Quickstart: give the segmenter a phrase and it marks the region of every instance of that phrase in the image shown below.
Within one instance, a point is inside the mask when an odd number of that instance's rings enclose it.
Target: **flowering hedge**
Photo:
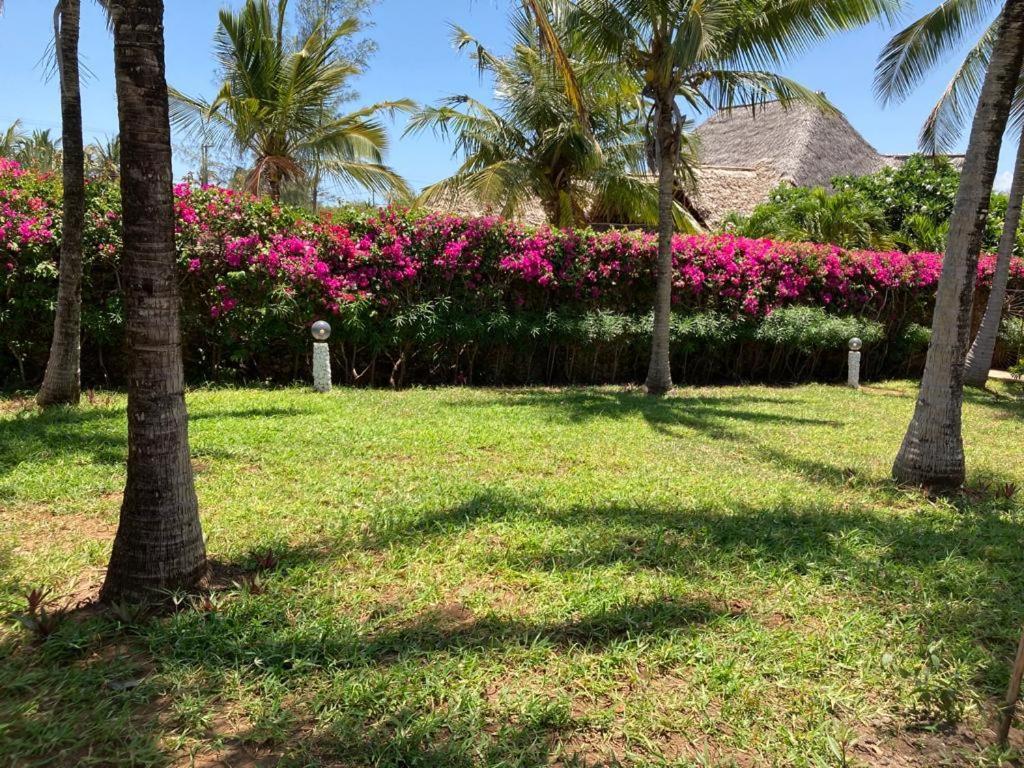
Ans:
[[[286,380],[304,373],[308,323],[325,316],[337,327],[334,350],[349,380],[433,381],[608,380],[633,377],[642,369],[653,291],[656,245],[654,236],[642,232],[530,229],[495,217],[467,218],[394,209],[339,213],[314,222],[297,211],[221,188],[198,188],[182,184],[175,188],[183,329],[191,378],[241,377]],[[674,238],[675,300],[680,329],[701,326],[701,335],[678,330],[679,348],[719,360],[705,376],[760,376],[766,345],[784,346],[788,337],[757,335],[770,317],[774,326],[794,325],[794,340],[809,317],[844,317],[867,334],[874,323],[881,328],[877,344],[894,349],[912,323],[926,323],[942,260],[937,253],[847,252],[833,246],[699,235]],[[45,361],[54,299],[60,220],[58,180],[29,173],[0,158],[0,376],[0,381],[33,380]],[[111,184],[88,183],[83,333],[85,378],[119,380],[121,304],[117,267],[121,247],[118,192]],[[799,338],[830,338],[772,375],[807,375],[810,358],[834,352],[835,338],[805,333]],[[982,283],[990,279],[994,259],[985,255],[978,270]],[[1013,280],[1024,280],[1024,263],[1014,263]],[[695,326],[684,318],[705,318]]]

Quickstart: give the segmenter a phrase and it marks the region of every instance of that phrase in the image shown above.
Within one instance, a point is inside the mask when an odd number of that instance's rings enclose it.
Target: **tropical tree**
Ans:
[[[12,158],[17,150],[18,145],[24,138],[24,134],[21,129],[21,120],[16,120],[0,133],[0,157],[5,157]],[[0,3],[0,9],[2,9],[2,3]]]
[[[361,188],[390,197],[407,195],[407,184],[382,161],[388,146],[388,137],[380,115],[412,108],[409,101],[382,102],[344,115],[333,108],[338,95],[360,68],[337,57],[339,43],[358,27],[352,19],[331,30],[319,24],[307,37],[292,45],[285,36],[284,20],[288,0],[278,0],[277,8],[272,10],[269,0],[247,0],[238,13],[223,9],[214,47],[225,80],[212,103],[173,91],[172,120],[197,136],[212,136],[218,145],[233,147],[253,160],[245,184],[247,191],[268,191],[273,199],[280,200],[283,184],[307,182],[312,168],[342,184]]]
[[[96,142],[86,147],[86,175],[90,178],[113,181],[118,178],[120,162],[120,140],[119,135],[101,142]]]
[[[453,96],[415,113],[405,130],[408,135],[430,129],[444,138],[452,138],[463,163],[454,175],[425,189],[420,200],[426,204],[440,204],[470,197],[509,216],[521,214],[528,202],[539,201],[551,226],[584,225],[596,209],[605,220],[653,225],[657,219],[657,188],[645,178],[645,126],[639,112],[640,90],[627,71],[593,55],[565,25],[566,2],[554,3],[553,23],[579,84],[587,96],[588,126],[583,126],[566,92],[565,82],[537,31],[534,19],[521,8],[512,14],[513,47],[509,56],[497,56],[464,30],[454,26],[453,39],[458,50],[468,50],[480,73],[493,76],[496,105],[492,107],[465,95]],[[682,208],[676,207],[681,220],[685,218]]]
[[[137,599],[156,589],[189,588],[199,583],[208,569],[190,458],[179,323],[179,303],[176,265],[170,131],[164,52],[162,0],[108,0],[114,36],[115,67],[121,142],[121,186],[123,213],[123,264],[128,375],[128,448],[127,479],[116,538],[101,595],[104,600]]]
[[[725,223],[742,236],[761,238],[776,238],[838,245],[845,248],[885,248],[890,246],[890,236],[884,212],[871,201],[852,189],[841,189],[831,193],[822,187],[808,188],[796,187],[783,183],[771,195],[768,201],[757,206],[749,216],[731,216]]]
[[[1018,240],[1017,236],[1024,199],[1024,141],[1018,137],[1018,146],[1002,235],[999,244],[992,284],[981,323],[965,359],[964,380],[965,385],[983,389],[987,385],[1002,321],[1009,280],[1011,262]]]
[[[80,0],[59,0],[54,16],[56,65],[61,92],[63,197],[63,214],[57,300],[52,341],[43,381],[36,398],[40,406],[78,404],[80,397],[81,292],[83,266],[83,237],[85,222],[85,196],[83,131],[79,66]]]
[[[24,136],[16,142],[13,156],[22,166],[44,174],[53,174],[62,168],[62,158],[61,139],[53,138],[49,129],[35,130]]]
[[[77,404],[80,398],[80,345],[82,258],[85,206],[84,167],[78,46],[80,30],[80,0],[58,0],[53,13],[55,65],[60,85],[62,121],[62,137],[59,142],[51,139],[49,130],[33,132],[29,137],[21,134],[16,120],[0,138],[0,155],[12,156],[26,166],[42,172],[55,172],[60,165],[63,176],[63,216],[57,299],[53,334],[48,361],[37,401],[40,406]],[[0,12],[5,1],[0,0]]]
[[[829,110],[825,98],[770,70],[786,58],[832,32],[862,24],[894,10],[899,0],[822,0],[815,2],[728,0],[579,0],[573,23],[583,30],[592,45],[630,68],[639,81],[648,108],[650,164],[658,176],[659,202],[659,247],[653,340],[647,387],[648,394],[662,395],[672,388],[669,348],[672,277],[673,200],[683,146],[684,118],[677,102],[681,99],[695,111],[727,108],[742,104],[754,109],[767,100],[804,101]]]
[[[921,149],[934,153],[947,150],[960,138],[977,101],[998,35],[997,20],[989,19],[1002,4],[996,0],[947,0],[894,36],[883,51],[876,73],[876,89],[883,103],[897,102],[905,98],[936,65],[947,60],[950,53],[962,44],[973,29],[984,24],[981,35],[970,49],[927,118],[921,133]],[[981,325],[968,353],[964,373],[964,384],[983,388],[987,383],[1004,307],[1011,260],[1016,243],[1024,190],[1024,183],[1013,183],[1011,187],[999,245],[993,283]],[[1019,134],[1024,118],[1024,79],[1018,86],[1011,112],[1015,128]],[[1014,171],[1014,181],[1024,180],[1024,147],[1018,139],[1019,146]]]
[[[937,292],[931,340],[915,412],[894,464],[893,475],[898,481],[940,490],[959,487],[966,477],[962,432],[962,405],[964,362],[970,340],[972,306],[979,253],[1001,144],[1024,62],[1024,2],[1014,0],[1004,6],[979,96],[961,180],[951,222],[945,257]]]

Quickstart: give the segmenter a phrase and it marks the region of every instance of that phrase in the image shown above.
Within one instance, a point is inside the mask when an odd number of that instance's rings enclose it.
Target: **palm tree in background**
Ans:
[[[162,0],[108,0],[114,35],[115,66],[121,143],[121,186],[123,213],[123,265],[128,376],[128,448],[127,479],[116,538],[101,595],[104,601],[144,599],[155,590],[193,587],[206,575],[207,563],[190,458],[179,323],[179,303],[175,248],[171,141],[164,53]]]
[[[1002,139],[1019,85],[1024,53],[1024,2],[1014,0],[1006,4],[998,22],[971,129],[969,144],[951,221],[945,257],[937,291],[931,340],[916,409],[893,467],[893,476],[901,482],[943,491],[961,486],[966,476],[962,429],[962,408],[964,363],[970,340],[972,309],[977,265]]]
[[[358,65],[339,59],[335,52],[340,41],[358,28],[353,19],[330,31],[320,25],[292,47],[284,35],[287,0],[279,0],[275,13],[268,0],[248,0],[238,13],[222,9],[215,45],[224,80],[218,95],[211,103],[173,91],[172,120],[198,137],[211,137],[220,146],[230,145],[253,159],[244,187],[250,192],[267,191],[273,199],[280,200],[283,185],[306,182],[313,168],[341,184],[364,189],[389,198],[408,195],[408,185],[382,161],[388,146],[388,136],[380,115],[412,109],[409,101],[382,102],[344,115],[331,108],[348,79],[360,72]]]
[[[120,136],[116,136],[103,142],[96,142],[85,147],[86,159],[86,175],[90,178],[111,181],[115,181],[119,177],[120,157]]]
[[[757,206],[749,216],[733,215],[725,220],[740,235],[755,238],[780,238],[793,241],[832,244],[851,249],[864,248],[881,249],[892,247],[884,212],[853,190],[841,190],[831,193],[821,187],[806,189],[783,185],[773,193],[768,203]]]
[[[13,158],[19,144],[26,137],[21,128],[21,120],[14,120],[0,135],[0,157]],[[2,4],[0,4],[0,9],[2,9]]]
[[[531,15],[521,9],[512,14],[513,47],[509,56],[497,56],[464,30],[454,26],[454,43],[459,50],[468,50],[480,73],[494,77],[495,108],[465,95],[448,97],[436,106],[426,107],[414,114],[407,127],[407,135],[432,129],[438,136],[455,139],[455,151],[464,160],[454,175],[425,189],[420,199],[426,204],[442,204],[470,198],[507,216],[521,215],[528,204],[538,199],[549,223],[554,226],[584,225],[597,210],[604,220],[650,225],[657,222],[657,189],[645,176],[645,124],[640,115],[640,90],[628,71],[593,55],[565,25],[567,3],[553,3],[552,25],[566,52],[578,84],[587,95],[589,126],[583,127],[566,91],[565,82]],[[693,226],[680,206],[676,208],[681,221]]]
[[[58,0],[53,12],[55,65],[59,80],[62,124],[62,136],[59,142],[52,140],[48,131],[37,131],[27,137],[19,137],[17,121],[0,139],[0,154],[12,153],[19,162],[40,172],[54,172],[61,167],[63,180],[63,210],[57,299],[53,335],[44,378],[36,399],[40,406],[78,404],[80,396],[81,293],[85,205],[83,136],[79,63],[79,41],[81,18],[81,0]],[[0,12],[5,1],[0,0]]]
[[[61,116],[62,120],[61,159],[63,175],[63,213],[58,290],[52,340],[44,378],[36,398],[40,406],[78,404],[80,397],[81,290],[83,267],[83,240],[85,217],[84,149],[79,64],[79,44],[81,9],[80,0],[59,0],[54,16],[56,65],[61,95]]]
[[[949,151],[961,137],[977,103],[997,38],[998,10],[1003,3],[996,0],[947,0],[896,34],[883,51],[876,71],[875,88],[884,105],[904,100],[936,66],[946,61],[951,53],[963,45],[972,32],[981,27],[981,32],[930,113],[922,129],[920,141],[922,150],[934,154]],[[984,387],[988,379],[1005,303],[1011,262],[1024,199],[1024,144],[1019,140],[1024,118],[1024,83],[1018,84],[1011,110],[1011,122],[1018,137],[1018,148],[992,285],[981,325],[967,355],[963,382],[969,386]]]
[[[672,281],[673,201],[682,157],[685,120],[678,104],[680,99],[696,112],[745,105],[752,109],[769,100],[802,101],[830,110],[826,99],[771,70],[791,55],[804,50],[833,32],[858,26],[894,12],[900,0],[822,0],[815,2],[728,0],[579,0],[572,24],[583,31],[590,45],[629,68],[638,80],[649,111],[649,164],[658,177],[659,203],[659,238],[657,284],[651,357],[646,386],[650,395],[663,395],[672,388],[669,346]]]
[[[63,164],[62,139],[53,137],[49,129],[42,130],[38,129],[24,135],[15,142],[13,157],[22,166],[41,174],[55,174],[61,169]]]

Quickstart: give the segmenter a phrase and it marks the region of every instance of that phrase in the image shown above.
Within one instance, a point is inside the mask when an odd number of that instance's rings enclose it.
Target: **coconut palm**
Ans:
[[[647,387],[648,394],[661,395],[672,389],[669,350],[672,273],[673,202],[683,144],[684,118],[678,103],[680,99],[695,111],[726,108],[742,104],[754,107],[768,100],[803,101],[828,109],[825,98],[770,70],[791,54],[837,30],[854,27],[894,10],[899,0],[821,0],[814,2],[727,0],[580,0],[572,24],[584,31],[590,44],[627,66],[640,81],[649,111],[649,157],[659,182],[659,247],[653,340]]]
[[[179,324],[168,91],[165,77],[162,0],[108,0],[113,30],[121,145],[126,347],[128,362],[128,448],[127,479],[116,538],[101,595],[105,601],[143,598],[156,590],[194,587],[205,575],[207,564],[190,459]]]
[[[50,129],[35,130],[21,138],[15,145],[14,159],[25,167],[42,174],[55,174],[62,166],[62,156],[61,139],[52,137]]]
[[[80,345],[82,256],[85,207],[84,164],[78,48],[80,29],[80,0],[58,0],[53,12],[55,65],[60,85],[62,121],[62,136],[59,142],[51,139],[48,131],[36,131],[30,136],[21,135],[17,120],[0,138],[0,155],[12,155],[26,166],[44,172],[54,172],[61,166],[63,177],[63,216],[58,288],[53,337],[43,382],[36,399],[40,406],[77,404],[80,398]],[[5,1],[0,0],[0,12]]]
[[[946,61],[974,29],[982,27],[981,32],[930,113],[921,131],[921,146],[924,151],[935,153],[948,150],[961,136],[976,104],[997,36],[997,19],[993,19],[1001,3],[994,0],[948,0],[894,36],[883,51],[876,73],[876,89],[883,103],[897,102],[905,98],[935,66]],[[1019,146],[1013,178],[1023,182],[1011,184],[1003,231],[999,244],[993,284],[980,328],[968,352],[964,374],[964,384],[983,388],[987,382],[1001,321],[1024,191],[1024,146]],[[1019,134],[1024,118],[1024,81],[1018,86],[1012,109],[1012,121]]]
[[[586,129],[580,122],[553,59],[537,33],[534,20],[522,9],[512,14],[513,47],[509,56],[497,56],[464,30],[454,26],[454,43],[459,50],[468,50],[479,71],[493,76],[496,105],[492,107],[468,96],[451,96],[436,105],[419,110],[408,123],[407,134],[431,130],[442,137],[455,139],[455,151],[464,161],[454,175],[425,189],[420,202],[437,205],[469,197],[508,216],[521,215],[527,203],[538,200],[551,226],[581,225],[587,223],[592,212],[598,211],[604,220],[654,225],[657,218],[657,189],[644,177],[645,165],[644,125],[637,108],[641,96],[634,80],[621,67],[611,66],[605,59],[592,56],[564,27],[566,3],[555,3],[553,21],[578,82],[587,95],[589,125]]]
[[[288,0],[279,0],[275,14],[268,0],[248,0],[238,12],[222,9],[215,47],[225,80],[212,103],[172,91],[172,121],[199,137],[212,136],[218,145],[230,145],[253,160],[244,186],[250,191],[266,191],[278,201],[284,184],[305,182],[312,168],[344,185],[362,188],[387,197],[407,195],[408,185],[382,161],[388,146],[388,136],[380,115],[412,108],[409,101],[382,102],[344,115],[332,110],[337,94],[343,90],[348,79],[360,72],[359,67],[336,56],[336,49],[342,39],[353,32],[357,26],[352,19],[331,31],[320,26],[293,46],[286,40],[283,19]]]
[[[976,269],[1002,139],[1009,117],[1024,60],[1024,2],[1007,3],[1000,18],[972,124],[970,139],[950,227],[945,259],[936,297],[931,341],[915,412],[894,464],[893,474],[897,481],[942,490],[959,487],[966,477],[962,433],[963,367],[970,339],[971,319]]]
[[[62,135],[60,151],[63,175],[63,214],[58,289],[52,341],[42,384],[36,398],[40,406],[78,404],[80,397],[81,290],[83,266],[83,238],[85,218],[84,152],[79,64],[80,0],[59,0],[54,16],[55,29],[54,33],[56,64],[61,94]]]
[[[19,143],[23,140],[25,136],[21,129],[21,120],[16,120],[0,133],[0,157],[13,158]],[[2,9],[2,2],[0,2],[0,9]]]
[[[120,162],[120,139],[118,135],[103,142],[96,142],[86,147],[86,166],[87,176],[91,178],[114,181],[118,178]]]

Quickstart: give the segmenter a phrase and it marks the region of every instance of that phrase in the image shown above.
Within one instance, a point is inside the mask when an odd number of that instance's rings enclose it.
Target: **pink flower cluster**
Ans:
[[[54,220],[45,201],[37,195],[27,193],[17,186],[2,184],[0,188],[0,260],[4,272],[12,273],[25,253],[55,243]],[[0,181],[20,180],[27,174],[16,162],[0,157]]]
[[[641,313],[650,306],[656,271],[657,241],[653,234],[636,231],[612,231],[529,229],[496,217],[469,218],[388,208],[364,218],[280,221],[280,208],[268,212],[269,221],[253,223],[253,209],[268,205],[218,189],[177,188],[180,235],[190,256],[186,269],[211,286],[205,290],[219,318],[226,314],[221,288],[228,273],[237,273],[229,290],[254,296],[236,306],[246,306],[272,282],[283,295],[304,299],[334,314],[353,302],[370,302],[387,309],[442,297],[469,305],[547,310],[570,302]],[[676,236],[673,241],[674,301],[680,310],[715,310],[761,318],[781,306],[810,303],[849,313],[897,301],[929,302],[941,271],[942,255],[931,253],[848,251],[832,246],[745,238],[727,234]],[[993,257],[982,257],[978,278],[983,282],[991,280]],[[1024,280],[1024,262],[1014,262],[1014,279]]]
[[[184,304],[218,320],[246,317],[274,305],[296,316],[341,312],[355,303],[385,312],[440,299],[475,312],[516,309],[546,312],[569,305],[628,313],[646,313],[652,304],[657,262],[657,237],[646,232],[533,229],[496,217],[469,218],[388,208],[368,213],[348,213],[311,222],[296,211],[226,189],[179,184],[174,191]],[[716,311],[757,318],[792,304],[818,305],[845,313],[913,313],[924,320],[941,271],[942,255],[931,253],[848,251],[832,246],[745,238],[725,234],[677,236],[673,239],[674,301],[679,311]],[[14,270],[32,248],[37,256],[55,244],[59,209],[32,190],[42,187],[14,163],[0,157],[0,276]],[[115,195],[94,187],[87,227],[87,250],[114,263],[121,247]],[[977,272],[981,283],[991,282],[995,257],[983,255]],[[1012,280],[1024,284],[1024,261],[1014,260]]]

